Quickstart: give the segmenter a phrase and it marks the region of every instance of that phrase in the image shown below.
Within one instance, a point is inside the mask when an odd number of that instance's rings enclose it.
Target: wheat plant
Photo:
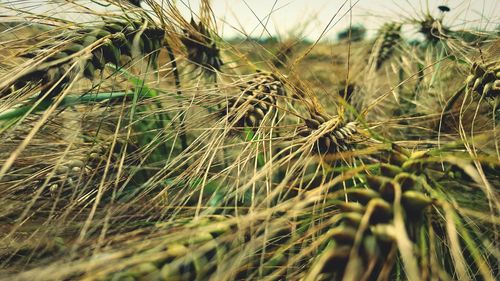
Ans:
[[[459,30],[444,20],[450,8],[440,5],[441,16],[427,12],[412,18],[390,19],[373,38],[312,43],[295,37],[276,42],[248,37],[240,41],[221,38],[209,0],[200,0],[200,10],[183,13],[183,1],[61,1],[62,13],[34,10],[24,1],[8,1],[0,6],[9,15],[0,17],[0,241],[0,280],[443,280],[497,280],[500,275],[499,221],[500,152],[498,143],[499,39],[496,30]],[[411,42],[403,27],[425,34],[423,41]]]

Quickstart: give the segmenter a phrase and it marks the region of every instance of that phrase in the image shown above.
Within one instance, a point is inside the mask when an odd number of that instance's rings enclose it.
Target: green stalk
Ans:
[[[133,95],[132,92],[107,92],[103,93],[99,93],[94,95],[68,96],[64,97],[60,104],[59,103],[58,108],[98,102],[120,98]],[[53,100],[48,99],[40,102],[38,106],[30,104],[11,109],[0,113],[0,121],[7,121],[19,118],[30,112],[34,113],[46,110],[48,108],[53,104]],[[30,99],[29,103],[31,103],[35,99]]]

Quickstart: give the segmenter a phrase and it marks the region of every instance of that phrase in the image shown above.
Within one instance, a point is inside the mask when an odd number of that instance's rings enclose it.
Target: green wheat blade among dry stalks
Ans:
[[[322,41],[313,43],[296,37],[265,40],[249,36],[239,39],[221,38],[218,33],[219,26],[209,1],[201,0],[198,11],[178,1],[65,1],[58,1],[63,13],[38,12],[22,1],[8,1],[0,7],[7,12],[0,22],[0,280],[445,280],[497,280],[500,275],[498,188],[500,184],[499,116],[499,46],[498,31],[459,29],[446,14],[451,9],[440,5],[438,15],[429,11],[411,18],[392,19],[383,25],[374,39],[364,39],[352,29],[341,32],[357,38],[334,43]],[[413,41],[405,30],[426,35],[419,41]],[[289,45],[284,58],[274,51]]]

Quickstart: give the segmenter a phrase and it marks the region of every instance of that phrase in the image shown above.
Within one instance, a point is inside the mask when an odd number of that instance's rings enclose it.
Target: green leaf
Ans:
[[[99,102],[107,100],[111,100],[133,95],[132,91],[128,93],[124,92],[104,92],[106,93],[90,94],[86,94],[79,96],[65,96],[59,105],[58,108],[91,103]],[[17,120],[25,115],[38,112],[43,111],[50,107],[54,101],[51,99],[41,101],[38,105],[35,104],[36,98],[31,98],[27,103],[27,105],[19,106],[6,111],[0,113],[0,121],[11,120],[15,119]]]

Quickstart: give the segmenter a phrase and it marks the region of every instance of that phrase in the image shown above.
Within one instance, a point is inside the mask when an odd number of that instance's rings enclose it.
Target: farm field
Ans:
[[[373,34],[355,21],[333,39],[308,38],[300,34],[223,37],[210,0],[199,0],[199,9],[186,17],[184,1],[112,0],[8,1],[0,3],[0,44],[0,280],[104,280],[108,281],[173,280],[353,280],[498,280],[500,276],[499,190],[500,186],[500,18],[487,19],[497,28],[463,27],[448,20],[451,7],[427,1],[428,9],[412,17],[389,17]],[[61,12],[49,13],[32,7],[43,4],[57,6]]]

